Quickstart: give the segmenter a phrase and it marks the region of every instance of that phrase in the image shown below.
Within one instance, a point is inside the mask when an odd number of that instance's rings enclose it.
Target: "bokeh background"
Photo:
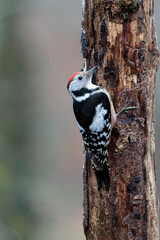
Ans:
[[[69,0],[0,0],[0,240],[80,240],[84,240],[82,224],[83,204],[82,163],[83,159],[82,150],[82,140],[77,128],[72,111],[72,101],[66,89],[67,82],[71,75],[82,67],[83,61],[80,50],[81,18],[81,1]],[[158,188],[160,194],[160,175],[159,171],[160,141],[160,83],[158,74],[156,89],[156,152]],[[160,2],[156,0],[155,5],[155,15],[157,34],[160,40]]]

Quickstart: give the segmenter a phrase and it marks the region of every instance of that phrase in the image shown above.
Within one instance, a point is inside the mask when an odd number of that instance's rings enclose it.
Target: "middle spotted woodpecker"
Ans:
[[[85,147],[87,148],[88,156],[92,163],[97,179],[98,186],[98,190],[100,190],[102,186],[102,182],[104,182],[106,190],[108,191],[110,183],[109,169],[108,162],[108,147],[110,139],[111,131],[116,122],[118,116],[121,111],[132,109],[136,107],[127,107],[128,105],[127,103],[120,112],[116,114],[110,95],[107,90],[103,88],[92,83],[92,78],[93,74],[97,67],[97,65],[88,71],[77,72],[69,79],[68,83],[67,88],[72,97],[73,101],[73,108],[80,132],[81,132]]]

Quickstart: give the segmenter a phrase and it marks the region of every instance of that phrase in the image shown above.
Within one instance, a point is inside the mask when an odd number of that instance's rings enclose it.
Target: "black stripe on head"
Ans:
[[[96,88],[91,90],[86,88],[81,88],[80,90],[76,91],[72,91],[73,94],[77,97],[79,97],[83,96],[87,93],[91,93],[100,89],[99,87]]]

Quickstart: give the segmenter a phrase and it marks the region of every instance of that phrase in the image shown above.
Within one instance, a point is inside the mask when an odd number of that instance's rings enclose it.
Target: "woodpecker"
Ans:
[[[83,71],[75,73],[68,81],[67,88],[72,97],[73,101],[73,108],[79,129],[83,139],[84,145],[87,150],[88,155],[96,174],[98,189],[100,192],[102,185],[103,181],[107,192],[109,189],[110,181],[108,159],[108,147],[110,140],[111,131],[117,120],[117,117],[122,111],[131,109],[136,107],[127,108],[128,102],[117,115],[116,113],[109,93],[106,89],[105,89],[92,83],[92,78],[93,74],[97,68],[97,65],[88,71]]]

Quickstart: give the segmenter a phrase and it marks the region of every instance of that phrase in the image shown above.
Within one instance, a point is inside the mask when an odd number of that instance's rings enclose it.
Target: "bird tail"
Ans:
[[[93,167],[95,171],[95,173],[97,180],[98,187],[98,191],[100,191],[102,187],[102,183],[104,182],[105,188],[107,192],[109,190],[110,182],[109,170],[107,157],[105,156],[101,156],[101,157],[94,154],[94,156],[91,152],[90,155],[89,153],[90,157],[90,158],[92,162]]]
[[[105,188],[107,192],[109,190],[110,182],[109,170],[107,164],[108,163],[105,163],[102,170],[100,171],[101,170],[96,170],[95,168],[95,172],[97,180],[98,187],[98,191],[100,191],[102,187],[102,183],[104,182]]]

